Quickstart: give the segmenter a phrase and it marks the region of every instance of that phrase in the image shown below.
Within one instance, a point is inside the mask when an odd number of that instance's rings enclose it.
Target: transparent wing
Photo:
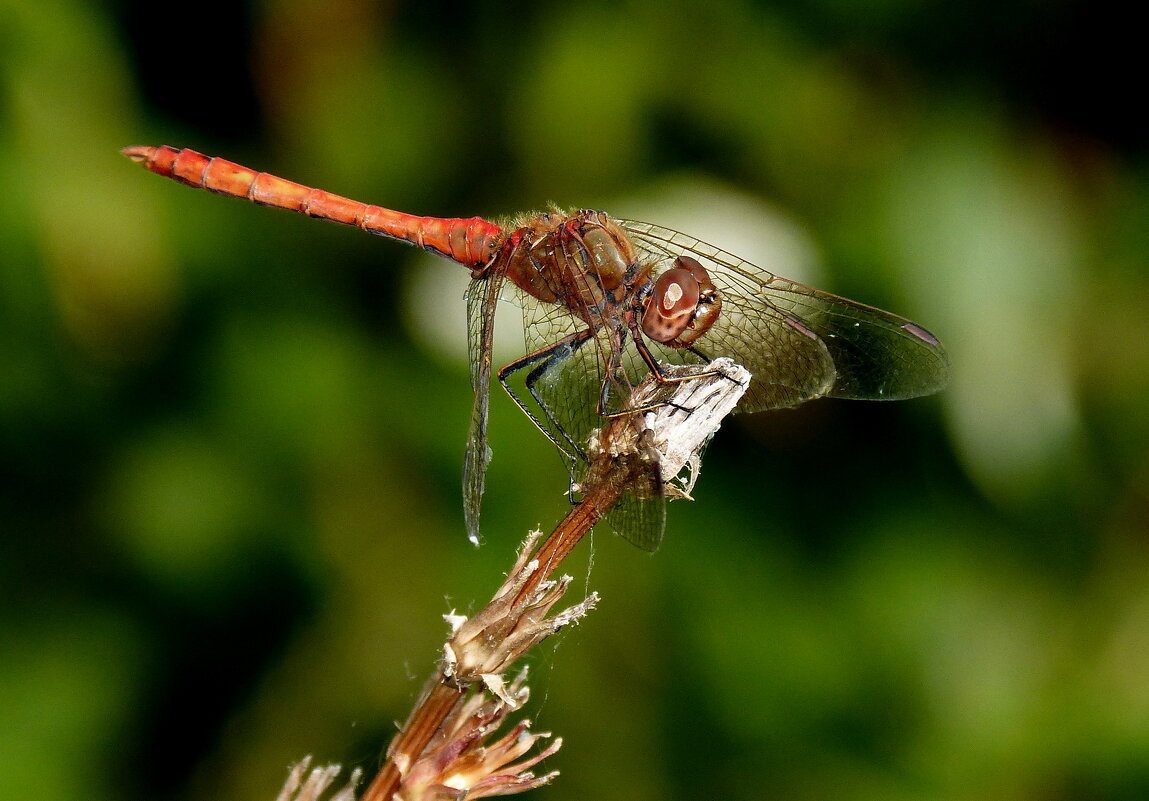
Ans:
[[[593,430],[602,428],[609,420],[599,413],[600,405],[609,411],[622,411],[634,387],[647,375],[647,369],[632,349],[620,350],[623,341],[617,334],[618,327],[595,317],[584,308],[582,320],[562,306],[541,302],[517,290],[508,293],[523,310],[525,336],[529,355],[523,359],[528,363],[509,376],[506,386],[514,399],[566,456],[572,486],[585,480],[587,464],[585,453]],[[642,498],[632,488],[605,514],[602,524],[643,550],[656,551],[665,527],[665,503],[659,477],[651,475],[642,484]]]
[[[474,543],[479,543],[479,523],[481,500],[485,485],[485,475],[491,456],[487,438],[489,391],[492,367],[492,350],[496,307],[504,275],[498,271],[488,271],[485,277],[471,281],[466,294],[468,322],[468,348],[472,387],[474,395],[464,462],[463,484],[465,524],[469,540]]]
[[[653,552],[659,548],[665,528],[666,510],[666,496],[642,497],[632,494],[622,496],[616,504],[605,516],[603,522],[616,534],[642,550]]]
[[[603,384],[610,347],[602,325],[590,325],[560,305],[542,302],[521,293],[520,301],[523,308],[524,332],[528,352],[538,352],[559,343],[567,343],[553,352],[548,361],[535,364],[530,371],[519,376],[528,403],[533,403],[538,410],[542,428],[559,446],[573,466],[581,458],[592,430],[604,422],[598,414],[600,388]]]
[[[819,396],[877,400],[903,399],[935,393],[946,384],[950,362],[941,344],[928,330],[904,318],[779,277],[711,245],[666,227],[634,221],[620,221],[640,253],[648,258],[669,263],[684,252],[692,255],[706,266],[722,298],[723,308],[711,329],[690,349],[705,360],[726,355],[748,368],[754,376],[750,387],[737,410],[747,412],[791,406]],[[662,347],[659,356],[678,363],[689,358]]]

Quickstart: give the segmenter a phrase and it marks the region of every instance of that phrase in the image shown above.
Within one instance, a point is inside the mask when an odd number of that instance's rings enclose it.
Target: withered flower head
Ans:
[[[445,674],[463,687],[480,679],[490,686],[498,683],[498,676],[507,670],[523,654],[539,642],[566,625],[582,618],[597,603],[597,593],[593,593],[582,602],[548,619],[546,614],[565,592],[572,578],[565,576],[556,581],[543,581],[524,593],[520,592],[539,568],[538,561],[528,559],[541,534],[535,531],[522,546],[513,569],[490,603],[472,618],[455,615],[445,616],[452,629],[452,635],[445,645]]]
[[[530,733],[530,721],[522,720],[492,743],[486,742],[500,726],[508,713],[526,702],[529,692],[525,684],[526,672],[525,668],[510,685],[502,688],[510,703],[487,688],[480,688],[454,708],[421,755],[406,772],[396,797],[405,801],[457,801],[462,798],[473,799],[518,793],[549,783],[558,775],[556,771],[537,776],[529,770],[537,763],[558,751],[562,743],[560,737],[532,756],[522,758],[541,740],[550,737],[549,733]]]

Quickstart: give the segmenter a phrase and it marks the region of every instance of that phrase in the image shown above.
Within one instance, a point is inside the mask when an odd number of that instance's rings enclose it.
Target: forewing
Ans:
[[[699,259],[710,273],[724,304],[716,322],[691,348],[706,360],[727,355],[751,371],[753,379],[737,410],[747,412],[792,406],[819,396],[879,400],[903,399],[934,393],[946,384],[949,361],[939,341],[924,328],[902,317],[776,276],[716,247],[676,231],[648,223],[621,221],[642,255],[668,264],[685,252]],[[683,361],[668,348],[657,351],[672,361]]]

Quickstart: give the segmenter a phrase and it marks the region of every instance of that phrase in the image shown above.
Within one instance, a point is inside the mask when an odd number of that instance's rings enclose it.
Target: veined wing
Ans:
[[[585,480],[588,464],[585,455],[592,432],[607,425],[610,420],[598,413],[601,399],[611,411],[624,409],[635,386],[648,375],[648,370],[631,346],[615,353],[626,337],[615,338],[619,327],[600,320],[584,308],[581,313],[594,323],[579,318],[561,305],[542,302],[509,285],[510,300],[523,309],[526,344],[529,353],[546,353],[546,357],[508,377],[508,387],[515,398],[541,429],[558,445],[568,463],[572,485]],[[660,476],[652,474],[605,512],[604,523],[620,536],[644,550],[653,551],[659,546],[665,525],[665,504]],[[607,372],[611,365],[616,366],[608,381]]]
[[[476,545],[479,541],[479,524],[481,501],[485,486],[485,475],[491,456],[487,433],[492,356],[496,308],[505,274],[489,270],[484,278],[472,280],[466,292],[468,324],[468,348],[473,400],[463,471],[464,515],[468,538]]]
[[[949,360],[941,344],[929,331],[908,319],[776,276],[721,249],[669,228],[636,221],[620,221],[641,254],[670,265],[679,254],[690,254],[704,264],[716,286],[724,304],[716,322],[690,349],[705,360],[727,355],[751,371],[753,379],[737,410],[747,412],[792,406],[820,396],[876,400],[898,400],[939,392],[948,379]],[[658,355],[674,362],[690,359],[670,352],[671,348],[658,348]]]

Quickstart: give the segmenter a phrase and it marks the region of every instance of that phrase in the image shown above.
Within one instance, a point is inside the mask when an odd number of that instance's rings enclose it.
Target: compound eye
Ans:
[[[699,282],[687,267],[679,266],[663,272],[656,280],[650,292],[642,319],[642,329],[644,334],[654,341],[668,343],[677,338],[692,323],[699,300]],[[682,266],[684,257],[675,262]]]

